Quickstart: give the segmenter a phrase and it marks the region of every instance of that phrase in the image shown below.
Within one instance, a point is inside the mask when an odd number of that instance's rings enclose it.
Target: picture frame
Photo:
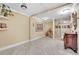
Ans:
[[[43,24],[36,24],[36,32],[44,31],[43,30]]]

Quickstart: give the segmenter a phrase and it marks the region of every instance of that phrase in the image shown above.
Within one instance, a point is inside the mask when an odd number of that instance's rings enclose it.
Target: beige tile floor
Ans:
[[[47,38],[42,38],[28,43],[23,44],[19,46],[12,48],[2,51],[0,51],[0,55],[76,55],[79,53],[75,53],[70,49],[66,49],[65,51],[64,47],[63,42],[62,40]]]

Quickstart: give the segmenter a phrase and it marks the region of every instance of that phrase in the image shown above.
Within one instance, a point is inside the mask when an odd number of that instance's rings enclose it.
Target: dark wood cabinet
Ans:
[[[64,47],[65,49],[69,48],[72,49],[76,54],[77,52],[77,34],[78,33],[74,34],[65,33],[64,36]]]

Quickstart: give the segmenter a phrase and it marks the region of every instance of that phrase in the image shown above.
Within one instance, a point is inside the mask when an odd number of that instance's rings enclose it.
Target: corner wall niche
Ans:
[[[8,29],[7,25],[8,19],[5,17],[4,16],[0,16],[0,31],[3,31]]]

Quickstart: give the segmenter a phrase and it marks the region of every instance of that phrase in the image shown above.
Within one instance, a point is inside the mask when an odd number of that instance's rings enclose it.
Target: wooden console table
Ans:
[[[76,54],[77,52],[77,34],[78,33],[74,34],[65,33],[64,36],[64,47],[65,49],[69,48],[72,49]]]

